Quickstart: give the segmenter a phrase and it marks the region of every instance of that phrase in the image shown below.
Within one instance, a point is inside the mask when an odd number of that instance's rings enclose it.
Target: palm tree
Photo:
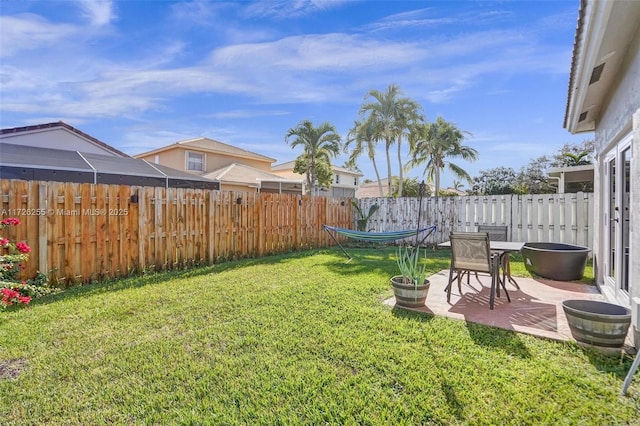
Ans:
[[[388,194],[391,195],[392,176],[390,154],[390,147],[397,142],[397,152],[399,168],[399,193],[402,193],[403,175],[403,168],[401,152],[401,140],[408,132],[413,123],[422,119],[419,113],[420,107],[415,101],[405,97],[401,97],[401,91],[398,86],[391,84],[384,93],[377,90],[370,90],[367,96],[374,101],[364,103],[360,109],[360,114],[364,116],[368,114],[365,121],[370,121],[377,131],[376,141],[384,141],[386,153],[388,180]]]
[[[354,146],[350,154],[348,162],[355,163],[355,161],[364,151],[372,162],[379,188],[380,193],[380,197],[383,197],[383,190],[381,181],[375,158],[376,137],[377,133],[375,122],[368,120],[363,122],[359,121],[354,121],[354,127],[349,132],[344,147],[345,152],[348,152],[349,147],[353,142]]]
[[[562,153],[564,164],[569,167],[587,165],[591,164],[591,163],[588,157],[591,154],[587,151],[583,151],[576,153],[570,152],[566,152]]]
[[[420,197],[420,187],[421,183],[419,182],[417,178],[404,178],[404,180],[402,188],[402,192],[398,192],[394,193],[394,196],[399,197]],[[428,189],[425,185],[425,193],[422,195],[428,195]]]
[[[334,126],[327,122],[322,123],[316,128],[310,120],[303,120],[294,128],[289,129],[285,137],[285,141],[289,144],[290,138],[295,137],[290,143],[290,147],[294,148],[299,145],[303,147],[304,151],[299,157],[297,163],[305,165],[304,173],[312,195],[316,195],[316,188],[318,181],[318,162],[324,162],[329,165],[331,164],[331,158],[338,155],[340,151],[341,139]]]
[[[409,139],[412,157],[408,165],[412,167],[426,163],[425,170],[428,180],[435,183],[435,195],[440,192],[440,174],[446,165],[458,178],[471,182],[471,177],[464,169],[446,160],[450,157],[473,161],[477,159],[478,153],[475,149],[461,144],[470,132],[460,130],[452,123],[445,121],[442,117],[438,117],[434,123],[422,123],[415,126],[410,134]]]

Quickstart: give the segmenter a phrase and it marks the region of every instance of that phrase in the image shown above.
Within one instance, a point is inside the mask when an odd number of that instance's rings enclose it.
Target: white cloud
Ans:
[[[17,53],[26,54],[31,50],[49,46],[53,46],[76,33],[77,28],[71,25],[65,24],[54,24],[37,15],[31,14],[23,14],[14,16],[0,16],[0,57],[10,57]]]
[[[89,20],[92,25],[99,26],[104,26],[110,24],[112,20],[116,18],[113,8],[113,4],[111,0],[78,0],[78,4],[83,12],[85,17]]]
[[[291,114],[287,111],[281,110],[265,110],[259,109],[257,110],[229,110],[218,113],[211,114],[210,117],[218,119],[238,119],[251,118],[261,116],[279,116]]]
[[[196,26],[211,27],[220,25],[224,25],[223,17],[221,16],[223,12],[229,13],[237,7],[234,3],[205,0],[195,0],[193,1],[185,1],[176,3],[171,6],[172,13],[172,17],[183,25],[187,25],[190,27]]]
[[[293,17],[297,17],[314,14],[320,11],[341,7],[343,4],[351,0],[268,0],[266,1],[258,1],[247,6],[245,13],[251,17],[265,17],[285,19]]]
[[[424,56],[424,49],[416,43],[410,43],[383,41],[346,34],[326,34],[288,37],[272,42],[239,44],[218,49],[211,55],[211,64],[218,68],[236,68],[239,72],[244,66],[258,72],[295,73],[299,71],[364,72],[373,69],[397,68],[409,63],[416,62]]]
[[[482,25],[484,26],[497,23],[506,19],[511,16],[510,12],[497,10],[484,12],[469,12],[457,15],[438,16],[438,11],[434,8],[425,8],[399,13],[387,16],[380,20],[365,26],[364,29],[373,31],[392,30],[404,30],[411,27],[428,27],[450,25],[462,25],[476,28]]]

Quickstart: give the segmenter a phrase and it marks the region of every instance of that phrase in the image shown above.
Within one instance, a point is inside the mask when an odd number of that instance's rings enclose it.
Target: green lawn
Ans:
[[[225,263],[217,266],[137,277],[76,288],[34,302],[26,309],[12,309],[0,314],[0,383],[0,424],[94,425],[99,424],[246,424],[471,425],[640,425],[640,375],[633,381],[628,398],[618,396],[631,358],[606,357],[569,343],[561,343],[460,321],[392,309],[381,302],[392,295],[388,279],[396,272],[394,248],[350,248],[355,259],[347,264],[340,250],[320,250]],[[429,252],[432,272],[448,268],[449,251]],[[513,272],[523,271],[515,258],[512,262]]]

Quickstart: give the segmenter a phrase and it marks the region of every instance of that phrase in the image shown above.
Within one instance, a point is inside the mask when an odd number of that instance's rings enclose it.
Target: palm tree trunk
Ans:
[[[317,193],[316,186],[315,163],[314,158],[312,156],[311,161],[311,166],[309,172],[311,183],[311,195],[313,196],[317,196],[316,191]]]
[[[386,144],[386,154],[388,173],[388,190],[387,197],[391,197],[392,195],[392,171],[390,157],[390,144],[388,141]]]
[[[374,169],[374,170],[378,184],[379,189],[380,197],[383,197],[383,188],[381,182],[379,173],[376,162],[375,163],[375,158],[372,157],[372,161]]]
[[[312,195],[313,195],[313,187],[311,181],[310,175],[311,174],[307,173],[306,178],[307,186],[309,190],[309,194]]]

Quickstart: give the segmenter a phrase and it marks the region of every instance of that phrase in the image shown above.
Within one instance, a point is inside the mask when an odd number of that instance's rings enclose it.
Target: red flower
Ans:
[[[5,218],[7,219],[3,219],[0,223],[3,225],[7,226],[12,225],[16,226],[20,224],[20,220],[16,218]]]
[[[19,242],[17,243],[16,244],[16,249],[20,252],[24,254],[30,253],[31,249],[26,242]]]
[[[10,288],[1,288],[0,293],[2,294],[2,298],[0,301],[3,305],[7,306],[11,306],[15,303],[20,303],[25,305],[29,303],[33,299],[28,296],[23,296],[17,291]]]
[[[7,246],[9,244],[9,240],[5,238],[0,238],[0,246]]]
[[[11,306],[16,298],[20,296],[20,294],[16,291],[9,288],[3,288],[2,287],[1,292],[3,296],[2,299],[2,303],[3,303],[8,306]]]

